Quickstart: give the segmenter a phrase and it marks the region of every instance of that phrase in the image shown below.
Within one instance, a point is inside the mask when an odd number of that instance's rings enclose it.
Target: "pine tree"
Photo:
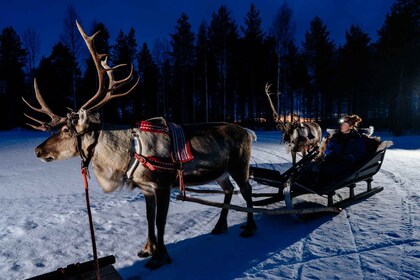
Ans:
[[[26,29],[23,35],[23,42],[28,54],[28,71],[31,76],[31,80],[33,78],[33,74],[35,70],[38,59],[40,48],[40,39],[39,35],[35,29],[33,28],[29,28],[27,29]]]
[[[193,93],[194,53],[193,54],[195,37],[191,29],[191,25],[188,17],[184,12],[177,21],[176,32],[171,35],[172,56],[174,63],[174,99],[172,99],[175,111],[175,119],[176,119],[182,122],[191,121],[192,117],[189,113],[194,111]]]
[[[150,51],[147,44],[144,43],[139,53],[138,58],[138,64],[139,74],[141,78],[140,83],[139,94],[133,96],[132,98],[134,101],[134,107],[135,119],[139,120],[148,118],[156,116],[158,110],[157,97],[158,90],[159,72],[157,65],[154,61]]]
[[[419,100],[418,75],[420,68],[420,0],[397,0],[393,5],[389,14],[387,14],[385,21],[379,32],[378,49],[381,63],[382,81],[381,90],[385,97],[385,102],[390,104],[390,108],[389,121],[392,125],[392,130],[396,135],[400,135],[404,129],[419,129],[420,125],[419,123],[420,117],[417,112],[417,123],[413,121],[413,116],[418,109],[420,104],[412,101]]]
[[[172,77],[170,61],[170,49],[171,49],[169,41],[164,39],[159,39],[154,42],[153,49],[153,57],[156,64],[159,72],[159,76],[157,98],[157,115],[162,116],[168,118],[170,114],[167,101],[172,91]]]
[[[24,88],[24,73],[23,68],[26,62],[27,54],[26,50],[22,48],[22,44],[20,38],[12,27],[8,27],[3,29],[0,35],[0,82],[4,91],[0,93],[0,118],[3,120],[0,125],[0,129],[9,129],[23,124],[23,108],[21,98],[25,91]]]
[[[337,110],[340,116],[342,111],[349,113],[353,112],[360,115],[364,118],[369,117],[368,112],[368,104],[377,104],[369,97],[369,81],[372,80],[372,52],[370,44],[370,37],[358,26],[352,25],[348,31],[346,31],[346,43],[340,48],[339,55],[339,85]],[[345,103],[347,103],[347,108],[343,108]]]
[[[333,62],[334,64],[334,54],[335,48],[334,43],[330,40],[326,25],[323,22],[320,17],[315,17],[310,24],[310,30],[306,32],[304,44],[305,52],[312,86],[314,109],[313,107],[315,120],[326,119],[332,114],[333,95],[334,71]]]
[[[208,114],[209,116],[209,64],[209,54],[208,45],[209,45],[207,33],[207,26],[205,22],[202,22],[199,27],[199,30],[197,35],[196,52],[195,50],[196,58],[195,68],[196,88],[197,93],[195,105],[198,109],[197,111],[202,113],[197,118],[209,122]]]
[[[216,80],[214,82],[212,109],[216,119],[228,120],[228,117],[233,120],[234,97],[234,71],[228,67],[235,65],[235,59],[238,42],[238,37],[239,37],[236,24],[231,18],[230,13],[226,7],[222,5],[217,12],[213,12],[208,34],[210,44],[209,49],[214,57],[215,65]]]
[[[276,85],[278,97],[277,95],[278,108],[280,104],[286,105],[287,95],[290,95],[291,102],[289,111],[292,115],[293,112],[293,92],[289,92],[289,87],[288,83],[287,72],[290,72],[289,65],[287,65],[286,61],[289,54],[289,50],[294,47],[294,36],[295,25],[292,19],[293,17],[293,12],[292,10],[285,1],[280,8],[273,21],[271,32],[273,35],[276,43],[277,65],[277,83]],[[287,109],[283,105],[283,114],[286,115]],[[280,114],[280,108],[277,109]],[[280,97],[282,101],[280,103]]]
[[[74,7],[70,5],[67,9],[65,18],[63,22],[64,24],[64,28],[63,33],[60,37],[62,43],[68,47],[76,63],[74,64],[75,68],[73,70],[71,74],[72,79],[71,88],[71,92],[72,106],[70,107],[76,108],[78,103],[77,90],[78,81],[76,76],[81,74],[76,72],[81,70],[77,69],[78,61],[79,56],[84,45],[83,40],[79,32],[75,23],[79,16],[76,11]]]
[[[294,113],[304,118],[308,116],[311,111],[307,108],[308,102],[305,93],[309,92],[309,78],[304,56],[295,45],[292,41],[288,48],[287,55],[285,56],[284,63],[287,67],[285,72],[288,88],[287,95],[282,99],[289,99],[289,102],[284,102],[289,105],[290,110],[288,111],[292,114]]]
[[[241,65],[239,68],[240,77],[239,79],[241,96],[240,101],[241,100],[239,108],[240,112],[240,118],[244,121],[247,117],[250,121],[254,122],[258,115],[257,112],[261,112],[261,107],[267,108],[266,101],[262,91],[264,84],[264,80],[266,80],[264,63],[265,63],[263,40],[265,35],[262,29],[262,20],[259,11],[256,9],[254,4],[251,4],[250,8],[244,20],[244,24],[241,28],[244,35],[240,41],[241,47],[240,61]]]

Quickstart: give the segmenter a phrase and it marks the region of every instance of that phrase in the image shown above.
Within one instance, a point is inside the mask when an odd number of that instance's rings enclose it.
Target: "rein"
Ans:
[[[96,279],[100,280],[100,275],[96,244],[92,214],[90,204],[89,193],[88,178],[90,178],[88,167],[91,160],[93,156],[93,152],[96,145],[98,141],[99,133],[97,130],[85,130],[77,133],[73,125],[71,128],[76,134],[77,140],[77,147],[81,160],[81,173],[84,185],[85,193],[85,197],[88,216],[91,237],[94,262],[94,267],[96,275]],[[88,147],[88,153],[89,154],[85,155],[82,148],[82,136],[89,132],[94,132],[95,141],[91,148]]]
[[[85,194],[86,203],[88,215],[90,230],[91,236],[92,246],[94,261],[94,266],[97,280],[101,279],[100,278],[99,264],[98,259],[96,245],[96,241],[95,237],[93,221],[90,204],[89,193],[88,181],[87,178],[89,173],[88,168],[87,166],[81,168],[81,172],[84,184]]]

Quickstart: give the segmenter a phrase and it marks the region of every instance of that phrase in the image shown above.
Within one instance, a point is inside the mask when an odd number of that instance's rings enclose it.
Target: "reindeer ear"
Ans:
[[[100,124],[100,114],[96,112],[97,113],[91,113],[86,110],[82,109],[80,109],[78,113],[79,117],[78,121],[78,125],[79,125],[86,128],[90,125],[95,124]]]
[[[78,112],[79,117],[78,120],[78,125],[82,126],[86,126],[88,123],[88,114],[86,110],[82,109],[81,108]]]
[[[89,123],[94,124],[99,124],[101,123],[100,118],[100,114],[97,112],[93,113],[90,113],[89,116]]]

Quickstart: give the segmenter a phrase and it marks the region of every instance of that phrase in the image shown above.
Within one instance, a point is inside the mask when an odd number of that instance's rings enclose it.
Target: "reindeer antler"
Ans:
[[[298,125],[300,122],[300,116],[298,115],[299,114],[293,113],[291,117],[291,124],[294,126]]]
[[[76,20],[76,25],[86,44],[88,48],[95,65],[97,71],[98,79],[98,89],[95,95],[80,108],[88,111],[92,111],[97,109],[101,107],[112,99],[118,97],[127,96],[136,87],[139,82],[139,77],[131,88],[125,92],[117,94],[113,94],[114,91],[126,85],[133,77],[133,65],[131,65],[131,69],[130,73],[126,78],[119,80],[115,80],[113,75],[113,71],[118,68],[127,65],[125,64],[121,64],[114,67],[107,66],[107,54],[98,54],[94,47],[94,40],[97,35],[100,31],[98,31],[94,34],[92,36],[88,36],[78,22]],[[109,80],[107,89],[105,88],[104,77],[105,72],[107,75]],[[103,96],[102,100],[99,101],[97,100]],[[96,101],[97,103],[93,105]]]
[[[24,114],[26,117],[42,125],[37,126],[27,123],[27,125],[28,125],[35,129],[45,131],[50,130],[55,127],[62,124],[66,123],[67,120],[66,117],[61,117],[57,115],[55,115],[52,111],[47,105],[41,95],[38,87],[36,79],[34,79],[34,87],[36,98],[41,107],[42,108],[37,108],[31,105],[22,97],[22,99],[29,107],[35,111],[46,114],[52,119],[49,123],[38,120],[26,114]]]
[[[88,36],[77,21],[76,22],[77,27],[85,42],[94,61],[98,76],[98,89],[95,95],[80,108],[88,111],[92,111],[98,109],[112,99],[117,97],[121,97],[127,95],[132,92],[139,82],[139,77],[133,86],[125,92],[114,95],[114,91],[120,89],[133,79],[133,67],[131,64],[131,70],[128,76],[120,80],[114,80],[113,71],[118,68],[127,65],[125,64],[121,64],[114,67],[107,66],[107,54],[99,54],[95,51],[94,44],[94,40],[99,31],[91,36]],[[72,113],[68,114],[67,117],[62,117],[55,115],[45,102],[39,91],[36,79],[34,79],[34,85],[36,98],[41,107],[37,108],[31,105],[22,97],[23,101],[32,109],[41,113],[47,114],[51,119],[50,123],[43,122],[25,114],[25,116],[41,125],[37,126],[30,124],[27,124],[33,128],[44,131],[49,130],[59,125],[64,124],[69,120],[73,120],[77,118],[76,114]],[[108,77],[108,88],[106,88],[104,78],[106,73]],[[101,98],[103,100],[97,100]]]
[[[272,85],[268,83],[266,83],[265,88],[265,92],[267,96],[269,103],[273,113],[273,118],[276,123],[277,128],[282,131],[286,129],[286,128],[275,108],[270,96],[271,95],[274,93],[270,91]]]

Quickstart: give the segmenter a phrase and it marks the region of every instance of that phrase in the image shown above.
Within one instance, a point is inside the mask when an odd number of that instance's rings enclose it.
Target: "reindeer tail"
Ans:
[[[253,142],[257,141],[257,136],[256,134],[253,130],[246,128],[245,129],[251,137],[252,141]]]

